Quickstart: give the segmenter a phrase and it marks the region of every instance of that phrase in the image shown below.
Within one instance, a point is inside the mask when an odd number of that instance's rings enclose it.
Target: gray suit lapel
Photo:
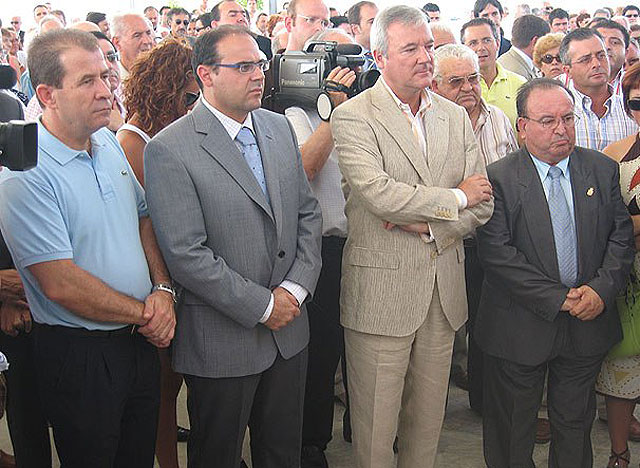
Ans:
[[[593,227],[597,225],[598,219],[598,199],[600,198],[596,191],[600,189],[597,185],[590,168],[585,165],[578,150],[575,150],[570,157],[569,170],[570,171],[574,205],[578,251],[578,280],[580,281],[580,274],[583,269],[583,265],[588,264],[589,258],[592,252],[590,246],[594,245],[596,231]]]
[[[206,135],[199,145],[216,160],[240,186],[254,202],[258,204],[273,221],[273,215],[263,192],[241,153],[221,123],[203,104],[199,103],[192,113],[196,132]]]
[[[277,148],[275,140],[267,125],[253,111],[252,115],[253,123],[259,148],[261,153],[266,182],[276,226],[278,239],[281,237],[282,223],[282,209],[279,170],[277,159],[280,153]]]

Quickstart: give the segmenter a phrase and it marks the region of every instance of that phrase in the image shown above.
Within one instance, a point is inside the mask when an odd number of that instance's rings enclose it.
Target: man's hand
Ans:
[[[467,198],[467,207],[472,207],[477,205],[482,202],[487,202],[491,200],[492,192],[492,187],[489,181],[486,177],[479,174],[474,174],[461,182],[457,188],[461,189],[465,194]]]
[[[23,285],[20,277],[17,271],[13,269],[8,269],[4,270],[0,270],[0,302],[9,301],[26,301]]]
[[[145,308],[142,316],[149,320],[145,325],[139,328],[138,332],[144,335],[150,343],[160,348],[168,347],[174,335],[176,322],[173,298],[171,294],[165,291],[156,291],[145,298]]]
[[[275,332],[287,325],[300,315],[299,305],[295,297],[285,289],[281,287],[278,287],[273,290],[274,303],[270,318],[263,324]]]
[[[594,319],[603,312],[605,304],[598,294],[590,287],[584,284],[575,290],[581,295],[579,302],[568,311],[573,316],[581,320],[586,321]]]
[[[563,311],[569,311],[578,304],[581,298],[582,294],[578,289],[574,288],[570,288],[567,294],[564,302],[560,310]]]
[[[383,225],[384,229],[388,230],[392,230],[393,228],[397,227],[404,231],[412,233],[426,234],[430,233],[429,225],[426,223],[415,223],[404,225],[398,225],[385,221],[384,220]]]
[[[8,302],[3,302],[0,311],[0,329],[7,335],[15,337],[22,331],[29,333],[32,328],[32,321],[30,311],[27,303],[22,301],[10,301]]]
[[[339,83],[347,87],[351,87],[357,77],[354,71],[348,68],[343,68],[337,65],[329,74],[326,79],[327,80]],[[333,103],[334,107],[336,107],[347,100],[348,98],[347,94],[342,92],[329,92],[329,95]]]

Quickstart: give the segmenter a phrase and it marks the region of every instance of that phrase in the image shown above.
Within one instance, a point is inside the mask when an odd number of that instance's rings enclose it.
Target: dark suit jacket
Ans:
[[[255,38],[259,48],[266,56],[268,60],[271,60],[273,55],[271,48],[271,39],[265,36],[260,35],[256,35]]]
[[[620,193],[618,164],[598,152],[576,146],[570,157],[569,165],[574,203],[578,249],[578,284],[591,286],[605,302],[605,311],[592,321],[582,321],[560,310],[569,289],[560,282],[550,215],[543,187],[528,151],[524,148],[487,167],[487,172],[494,189],[495,205],[493,216],[487,224],[477,230],[479,253],[485,272],[485,277],[475,331],[476,340],[485,353],[526,365],[537,365],[549,359],[561,320],[568,320],[568,332],[578,356],[601,355],[622,338],[615,298],[626,284],[635,253],[631,220]]]
[[[510,41],[504,37],[504,36],[501,32],[500,47],[498,52],[498,56],[500,56],[510,50],[512,45]]]
[[[7,122],[11,120],[20,120],[24,119],[24,109],[20,100],[9,91],[0,91],[0,122]]]

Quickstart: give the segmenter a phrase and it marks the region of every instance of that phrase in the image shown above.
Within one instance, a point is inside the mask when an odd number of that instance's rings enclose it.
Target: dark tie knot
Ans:
[[[551,166],[548,173],[552,180],[558,180],[562,175],[562,170],[556,166]]]
[[[250,129],[246,127],[242,127],[238,134],[237,133],[236,139],[244,146],[248,146],[257,144],[253,133]]]

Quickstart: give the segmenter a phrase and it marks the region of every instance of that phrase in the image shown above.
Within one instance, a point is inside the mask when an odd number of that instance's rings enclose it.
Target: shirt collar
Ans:
[[[589,109],[590,111],[590,105],[592,100],[589,96],[582,93],[577,89],[571,80],[569,88],[573,93],[577,103],[580,103],[582,108]],[[607,87],[609,91],[610,95],[605,102],[605,104],[617,98],[617,96],[610,84],[608,84]]]
[[[512,45],[512,49],[520,56],[524,59],[527,64],[529,68],[533,69],[534,65],[534,64],[531,58],[524,52],[518,48]]]
[[[221,112],[208,102],[205,96],[202,96],[202,101],[206,108],[210,110],[223,126],[233,141],[235,139],[242,127],[247,127],[255,134],[253,126],[251,113],[248,113],[246,119],[242,124]]]
[[[506,70],[500,63],[496,62],[496,67],[497,73],[494,82],[498,82],[503,81],[508,79],[507,71]]]
[[[409,105],[403,102],[397,97],[393,91],[386,82],[383,77],[379,77],[382,83],[385,88],[389,93],[400,110],[404,113],[408,113],[409,115],[413,115]],[[422,90],[421,93],[420,105],[417,114],[423,113],[431,107],[431,98],[426,90]]]
[[[89,157],[87,150],[78,150],[70,148],[47,130],[41,120],[42,115],[37,118],[38,130],[38,148],[46,153],[61,165],[65,165],[78,156],[85,155]],[[91,145],[93,150],[96,150],[105,144],[100,133],[102,129],[100,129],[91,135]]]
[[[534,155],[529,153],[539,175],[541,182],[545,180],[551,167],[551,165],[543,161]],[[568,171],[570,156],[568,156],[554,165],[561,170],[562,174],[566,179],[571,179]]]
[[[480,103],[480,111],[478,119],[476,123],[476,130],[478,130],[482,128],[486,122],[489,117],[491,111],[490,109],[483,98],[481,98]]]

